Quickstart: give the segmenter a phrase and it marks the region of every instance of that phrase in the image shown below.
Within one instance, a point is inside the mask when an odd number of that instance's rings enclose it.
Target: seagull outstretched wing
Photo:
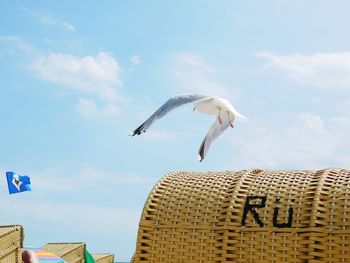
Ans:
[[[137,127],[130,136],[139,135],[142,133],[147,131],[150,127],[156,120],[161,118],[167,114],[169,112],[174,109],[178,107],[192,102],[209,99],[212,99],[212,97],[198,94],[186,94],[182,95],[178,95],[173,97],[168,100],[156,111],[143,123],[138,127]]]
[[[212,142],[222,134],[230,125],[228,118],[223,118],[223,121],[221,125],[218,120],[219,119],[215,119],[215,121],[209,129],[208,132],[202,142],[199,149],[198,156],[199,161],[202,161],[205,157],[207,153]]]

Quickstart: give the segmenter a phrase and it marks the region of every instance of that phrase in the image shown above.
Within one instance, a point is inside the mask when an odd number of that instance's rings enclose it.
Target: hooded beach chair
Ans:
[[[305,170],[270,170],[254,169],[250,170],[218,172],[173,172],[164,177],[154,186],[144,206],[139,225],[136,249],[132,262],[165,263],[179,262],[187,263],[260,262],[291,262],[295,263],[318,262],[350,262],[350,170],[334,168],[315,171]]]
[[[22,254],[23,240],[23,227],[20,225],[3,225],[5,226],[0,226],[0,262],[3,263],[21,263],[22,261],[22,257],[21,252]]]
[[[96,263],[113,263],[114,261],[114,254],[108,253],[95,253],[97,254],[92,254],[93,258],[94,258]]]
[[[86,247],[85,243],[81,242],[70,242],[72,243],[66,242],[68,243],[48,243],[42,247],[44,249],[51,252],[59,257],[63,258],[63,259],[69,263],[84,263],[85,261],[85,251]]]

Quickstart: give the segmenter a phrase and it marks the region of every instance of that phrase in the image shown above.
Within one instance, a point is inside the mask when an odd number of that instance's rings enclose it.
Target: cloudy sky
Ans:
[[[232,1],[157,1],[65,1],[1,1],[0,6],[0,117],[2,125],[0,132],[0,183],[1,225],[19,223],[25,227],[25,244],[39,246],[48,242],[85,241],[91,252],[114,252],[120,261],[128,261],[134,252],[138,221],[143,205],[154,184],[168,172],[176,170],[215,171],[257,168],[280,169],[317,169],[333,166],[350,168],[350,54],[349,15],[350,5],[348,1],[302,0]],[[191,106],[181,108],[154,125],[150,132],[138,137],[129,137],[130,132],[172,95],[191,92],[227,97],[238,110],[249,118],[245,121],[237,121],[235,128],[227,131],[212,147],[203,163],[197,162],[197,149],[214,118],[193,112]],[[33,191],[12,196],[14,219],[12,213],[4,173],[10,170],[31,176]]]

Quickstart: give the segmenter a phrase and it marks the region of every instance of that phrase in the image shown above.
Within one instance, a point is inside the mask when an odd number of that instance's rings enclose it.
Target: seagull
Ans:
[[[247,118],[237,111],[227,99],[197,94],[181,94],[170,98],[144,122],[132,132],[131,136],[139,135],[147,131],[155,121],[161,118],[174,109],[190,103],[194,103],[193,111],[197,110],[198,112],[209,115],[216,115],[216,119],[208,131],[200,146],[198,153],[198,159],[201,163],[206,156],[212,142],[217,138],[229,127],[234,128],[234,123],[235,117]]]

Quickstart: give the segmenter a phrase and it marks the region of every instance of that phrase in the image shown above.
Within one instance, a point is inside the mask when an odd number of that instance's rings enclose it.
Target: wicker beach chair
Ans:
[[[69,243],[48,243],[42,247],[44,249],[48,251],[49,251],[62,258],[66,261],[70,263],[84,263],[85,261],[85,254],[86,244],[82,242],[73,242]]]
[[[96,263],[113,263],[114,261],[114,254],[108,253],[95,253],[97,254],[92,254],[93,258],[95,259]]]
[[[9,225],[7,226],[0,226],[0,262],[3,263],[21,263],[22,261],[22,255],[21,255],[23,244],[23,227],[20,225]]]
[[[164,177],[155,185],[146,202],[140,219],[136,249],[133,262],[146,262],[153,263],[168,262],[196,263],[249,262],[255,263],[264,262],[315,262],[350,262],[350,170],[331,168],[317,171],[277,171],[256,169],[233,172],[173,172]]]

